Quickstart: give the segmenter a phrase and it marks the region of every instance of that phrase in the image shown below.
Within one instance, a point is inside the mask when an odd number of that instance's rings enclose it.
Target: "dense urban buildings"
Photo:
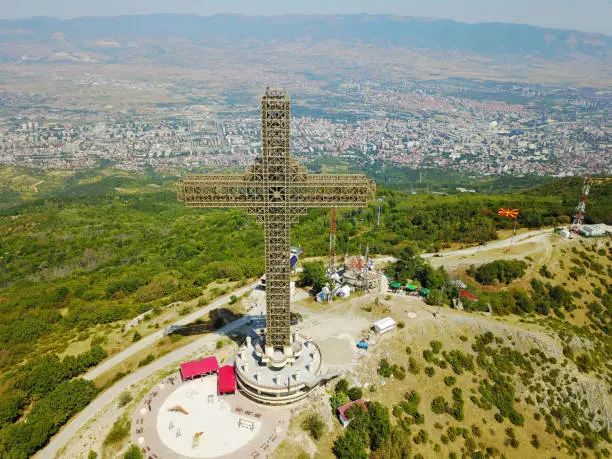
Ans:
[[[293,153],[307,164],[335,161],[340,164],[362,165],[374,162],[416,168],[434,168],[490,175],[513,174],[545,174],[561,176],[611,172],[610,153],[612,149],[611,125],[605,111],[610,104],[610,93],[585,89],[448,80],[398,85],[385,85],[368,80],[361,83],[330,85],[333,97],[318,96],[315,107],[300,106],[299,90],[291,129]],[[108,165],[126,170],[141,171],[148,167],[159,168],[178,167],[186,169],[244,167],[261,153],[259,120],[248,97],[208,97],[208,103],[195,104],[180,100],[176,103],[140,105],[128,112],[114,110],[112,105],[93,110],[50,109],[42,95],[14,91],[0,93],[0,165],[15,165],[42,168],[76,169]],[[76,87],[116,87],[146,91],[152,95],[163,88],[115,81],[101,76],[89,75],[70,82]]]

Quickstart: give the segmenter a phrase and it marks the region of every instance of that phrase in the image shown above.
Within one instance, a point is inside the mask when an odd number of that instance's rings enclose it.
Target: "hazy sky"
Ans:
[[[281,0],[88,0],[0,0],[0,18],[19,18],[35,16],[51,16],[63,18],[97,15],[141,14],[166,12],[205,15],[220,13],[235,13],[268,15],[288,13],[313,14],[354,13],[387,13],[403,15],[449,18],[465,22],[499,21],[531,24],[551,27],[568,28],[612,34],[612,0]]]

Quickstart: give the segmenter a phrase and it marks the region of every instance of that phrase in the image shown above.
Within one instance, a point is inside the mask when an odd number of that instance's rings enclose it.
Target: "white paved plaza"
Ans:
[[[251,417],[243,417],[233,412],[229,404],[221,398],[217,398],[217,375],[211,375],[199,379],[181,384],[170,394],[160,407],[157,417],[157,432],[161,440],[167,448],[182,456],[197,458],[211,458],[228,455],[242,447],[255,438],[261,427],[261,422]],[[180,406],[187,414],[175,409]],[[194,441],[197,433],[201,433],[198,440]]]

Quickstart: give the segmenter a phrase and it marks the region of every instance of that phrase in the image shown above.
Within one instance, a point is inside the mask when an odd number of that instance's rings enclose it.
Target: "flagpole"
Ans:
[[[511,242],[511,243],[508,249],[508,252],[510,252],[512,248],[515,235],[518,218],[518,213],[516,217],[515,216],[515,221],[512,235]]]

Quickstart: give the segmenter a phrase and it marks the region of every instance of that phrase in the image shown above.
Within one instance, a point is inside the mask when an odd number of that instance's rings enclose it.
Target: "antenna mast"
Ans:
[[[592,176],[588,176],[584,178],[584,183],[582,193],[582,200],[578,204],[576,208],[576,212],[572,226],[574,230],[577,230],[579,226],[583,224],[586,207],[589,198],[588,198],[592,181]]]

